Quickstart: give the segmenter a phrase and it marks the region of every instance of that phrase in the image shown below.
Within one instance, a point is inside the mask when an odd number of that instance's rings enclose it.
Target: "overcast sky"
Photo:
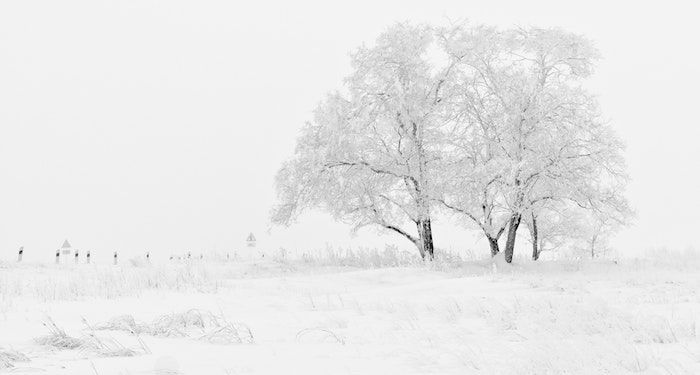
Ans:
[[[18,246],[25,245],[28,258],[49,261],[64,239],[105,259],[115,249],[132,255],[147,249],[161,257],[173,251],[239,249],[249,231],[255,232],[265,247],[299,249],[323,247],[325,243],[379,246],[387,241],[411,248],[393,235],[379,236],[372,230],[352,239],[343,225],[331,225],[323,214],[310,214],[294,227],[269,231],[268,212],[274,198],[272,179],[280,163],[292,154],[297,133],[325,92],[339,87],[349,71],[348,53],[364,42],[369,44],[389,25],[398,21],[445,23],[455,19],[503,26],[556,26],[587,35],[596,42],[604,57],[589,87],[599,96],[605,113],[628,146],[626,154],[632,179],[628,195],[638,214],[635,224],[617,235],[614,244],[626,253],[641,253],[652,247],[700,248],[698,236],[700,201],[700,160],[698,108],[700,28],[695,8],[672,1],[656,2],[659,6],[622,6],[612,1],[376,1],[318,2],[152,1],[59,1],[5,0],[0,2],[0,260],[14,257]],[[486,249],[487,244],[449,226],[435,227],[437,247]]]

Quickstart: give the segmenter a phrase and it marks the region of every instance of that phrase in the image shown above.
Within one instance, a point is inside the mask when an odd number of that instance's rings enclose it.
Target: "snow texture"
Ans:
[[[700,321],[700,275],[696,271],[700,261],[692,258],[673,261],[580,261],[530,262],[519,258],[514,266],[501,259],[467,262],[436,261],[429,265],[409,264],[391,267],[343,266],[338,259],[307,258],[296,260],[269,257],[265,260],[220,262],[198,260],[141,266],[48,265],[4,265],[0,271],[0,371],[58,374],[546,374],[700,374],[700,342],[697,328]]]

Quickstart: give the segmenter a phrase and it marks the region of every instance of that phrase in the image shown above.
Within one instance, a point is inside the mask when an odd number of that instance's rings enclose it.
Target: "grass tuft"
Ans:
[[[254,337],[249,327],[245,324],[229,322],[224,318],[205,310],[192,309],[181,313],[168,314],[159,316],[151,324],[139,323],[130,315],[116,316],[106,323],[96,327],[96,329],[128,332],[134,334],[144,334],[157,337],[184,337],[219,344],[254,344]]]
[[[7,350],[0,348],[0,369],[9,369],[14,367],[14,362],[28,362],[29,358],[25,355],[17,351],[13,350]]]
[[[150,351],[141,340],[139,340],[140,348],[128,348],[112,337],[98,337],[84,319],[84,321],[91,331],[79,337],[73,337],[66,333],[62,328],[58,327],[52,319],[48,318],[44,325],[49,330],[49,334],[35,339],[35,343],[45,346],[60,350],[76,350],[90,352],[105,357],[127,357],[136,356],[142,354],[149,354]]]

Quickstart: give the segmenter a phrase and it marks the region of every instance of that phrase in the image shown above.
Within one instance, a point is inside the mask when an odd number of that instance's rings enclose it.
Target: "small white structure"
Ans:
[[[61,247],[61,255],[63,256],[67,256],[71,254],[71,246],[68,240],[66,239]]]
[[[246,241],[248,247],[255,247],[256,245],[256,239],[253,233],[251,232],[247,238]]]
[[[69,262],[70,256],[75,252],[76,256],[78,254],[78,250],[77,249],[73,249],[71,245],[67,239],[66,239],[63,244],[59,250],[57,250],[56,257],[56,262],[59,263],[59,256],[60,254],[60,259],[62,259],[63,263],[65,263]],[[76,259],[77,261],[77,256]]]

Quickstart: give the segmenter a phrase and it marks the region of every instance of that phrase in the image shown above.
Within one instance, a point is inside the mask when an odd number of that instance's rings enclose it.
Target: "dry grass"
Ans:
[[[372,248],[336,248],[329,246],[320,251],[306,252],[296,255],[291,255],[283,248],[274,253],[271,258],[275,262],[289,267],[293,270],[302,266],[325,267],[348,267],[364,269],[428,265],[436,268],[453,267],[465,262],[483,259],[471,251],[456,252],[444,249],[435,250],[435,259],[431,262],[424,262],[420,257],[417,250],[402,250],[395,246],[387,245],[384,249]]]
[[[0,288],[1,304],[10,303],[17,297],[30,297],[42,302],[73,300],[92,298],[113,299],[128,296],[139,296],[143,291],[152,290],[196,291],[205,293],[216,292],[225,278],[225,273],[231,265],[197,262],[184,263],[171,263],[141,267],[126,265],[117,267],[102,265],[88,266],[30,264],[22,265],[9,265],[0,278]]]
[[[219,344],[249,344],[254,343],[254,337],[249,327],[245,324],[228,322],[225,318],[204,310],[193,309],[180,313],[167,314],[157,317],[151,324],[137,322],[131,315],[116,316],[106,323],[96,327],[96,329],[103,330],[123,331],[138,335],[143,334],[159,337],[184,337]]]
[[[60,329],[50,317],[44,323],[50,334],[39,337],[34,340],[37,344],[50,347],[59,350],[76,350],[93,353],[105,357],[128,357],[150,353],[150,349],[139,339],[140,348],[130,348],[123,345],[118,341],[111,337],[103,337],[97,336],[89,325],[84,321],[89,331],[79,337],[75,337],[68,334],[61,328]]]
[[[64,350],[74,350],[83,348],[85,344],[84,340],[70,336],[61,328],[57,326],[51,318],[48,318],[43,324],[50,333],[47,335],[36,338],[35,341],[38,344]]]
[[[296,341],[301,342],[305,340],[309,340],[317,342],[335,342],[343,345],[347,344],[345,338],[331,330],[331,329],[321,327],[317,328],[309,328],[303,329],[298,332],[296,336]]]
[[[25,362],[29,361],[29,358],[23,354],[17,351],[11,349],[7,350],[0,348],[0,370],[13,368],[15,362]]]

